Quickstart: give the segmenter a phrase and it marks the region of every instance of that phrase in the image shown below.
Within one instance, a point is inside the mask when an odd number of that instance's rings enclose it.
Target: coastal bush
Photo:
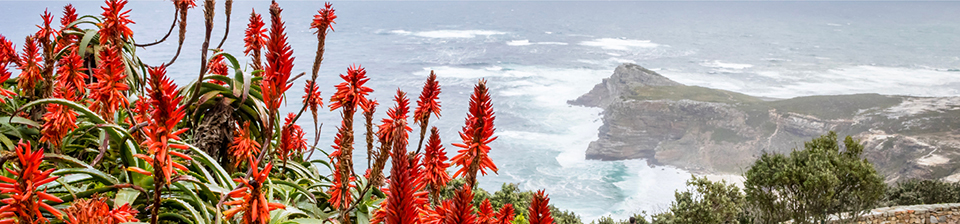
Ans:
[[[38,32],[27,37],[19,52],[5,36],[0,41],[0,168],[0,223],[193,223],[197,224],[336,223],[495,223],[502,224],[515,222],[514,200],[502,200],[495,212],[489,200],[474,203],[477,176],[499,171],[489,156],[495,132],[495,118],[490,89],[483,78],[474,85],[465,120],[455,144],[458,153],[448,159],[437,128],[428,129],[431,117],[440,118],[440,85],[431,71],[413,109],[406,92],[397,90],[393,105],[378,125],[372,120],[379,104],[371,98],[365,69],[359,65],[349,66],[340,83],[327,83],[335,89],[327,101],[328,112],[340,114],[331,147],[320,146],[319,115],[323,106],[318,78],[327,38],[337,17],[330,3],[321,6],[309,25],[294,30],[312,29],[317,36],[317,51],[310,74],[294,75],[293,47],[289,45],[280,5],[273,1],[267,9],[269,24],[255,10],[251,13],[243,38],[246,61],[220,49],[228,37],[233,0],[225,0],[222,8],[226,21],[223,41],[210,42],[218,7],[215,0],[203,0],[204,39],[200,49],[200,67],[195,80],[180,88],[167,74],[167,69],[178,60],[185,36],[188,13],[198,5],[194,0],[173,0],[174,18],[166,35],[156,42],[141,44],[135,41],[126,0],[107,0],[97,15],[79,16],[71,4],[65,7],[57,24],[52,13],[43,12]],[[568,223],[568,214],[550,208],[548,195],[543,190],[525,194],[521,222],[537,224]],[[179,24],[178,48],[168,62],[150,65],[139,59],[137,50],[165,42]],[[279,112],[291,87],[304,83],[303,106],[285,115]],[[297,122],[308,109],[313,120],[313,142],[308,144],[306,133]],[[367,150],[367,171],[354,169],[356,144]],[[463,182],[443,199],[437,195],[455,177]],[[411,135],[414,126],[420,126],[419,139]],[[363,126],[362,133],[354,129],[357,117]],[[10,66],[21,72],[13,79]],[[416,146],[409,144],[411,139],[419,140]]]
[[[677,191],[675,194],[675,200],[671,205],[669,211],[657,217],[657,223],[715,223],[719,224],[726,223],[738,223],[738,215],[742,214],[744,202],[744,197],[739,188],[724,181],[716,182],[710,181],[703,177],[692,176],[686,183],[688,190],[683,192]]]
[[[914,205],[919,204],[959,203],[960,203],[960,183],[953,183],[936,180],[928,180],[913,179],[899,182],[888,187],[882,203],[883,206]]]
[[[838,144],[836,132],[825,135],[804,143],[804,149],[800,150],[795,149],[788,155],[764,153],[745,173],[746,181],[744,182],[747,207],[758,223],[775,223],[792,219],[796,223],[823,223],[831,214],[838,215],[839,220],[848,221],[855,219],[868,210],[875,207],[883,195],[885,186],[871,163],[860,157],[864,147],[847,135],[843,143],[843,148]]]

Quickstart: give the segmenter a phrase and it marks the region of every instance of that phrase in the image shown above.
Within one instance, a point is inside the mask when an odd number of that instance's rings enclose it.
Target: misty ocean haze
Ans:
[[[418,95],[429,72],[435,70],[441,83],[442,118],[429,123],[438,126],[445,141],[457,140],[474,84],[483,77],[492,90],[497,130],[490,155],[500,172],[480,178],[480,186],[493,193],[504,183],[518,183],[522,190],[546,189],[556,207],[577,212],[586,222],[608,214],[619,220],[642,210],[653,212],[667,210],[676,189],[683,189],[690,172],[667,166],[650,166],[643,160],[609,161],[584,160],[584,153],[589,143],[597,138],[601,109],[572,106],[565,103],[589,91],[621,63],[636,63],[681,83],[734,91],[751,95],[776,98],[816,95],[871,93],[923,96],[959,96],[960,90],[960,2],[332,2],[338,17],[327,40],[326,52],[319,79],[323,98],[327,100],[349,65],[358,64],[367,69],[374,97],[381,103],[378,120],[391,105],[397,86],[411,96]],[[316,37],[308,26],[323,2],[279,1],[297,62],[293,73],[309,72],[316,49]],[[25,36],[34,33],[44,7],[59,17],[64,1],[4,1],[0,11],[0,32],[20,47]],[[128,5],[137,42],[146,43],[162,37],[170,26],[174,9],[168,1],[133,1]],[[167,73],[181,86],[196,79],[203,36],[202,7],[191,9],[184,52]],[[251,9],[266,15],[270,1],[239,1],[234,4],[229,37],[223,49],[244,61],[242,40]],[[176,33],[165,43],[136,51],[146,64],[154,65],[168,61],[176,50]],[[340,113],[325,111],[320,116],[324,124],[320,146],[329,152]],[[287,94],[283,113],[299,109],[304,83],[302,77]],[[80,15],[100,14],[102,1],[74,1]],[[219,42],[223,34],[223,7],[219,6],[212,41]],[[308,136],[313,136],[311,119],[301,119]],[[459,149],[444,142],[449,156]],[[357,150],[356,158],[366,158],[364,150]],[[366,169],[366,164],[357,163],[357,168]]]

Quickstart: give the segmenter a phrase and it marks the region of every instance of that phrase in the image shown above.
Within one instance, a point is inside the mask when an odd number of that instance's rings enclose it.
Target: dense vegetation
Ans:
[[[183,44],[188,11],[197,6],[193,0],[173,0],[176,16],[167,35],[156,43],[138,44],[133,37],[124,0],[107,0],[100,15],[81,16],[68,4],[56,25],[52,13],[44,12],[39,30],[17,50],[12,42],[0,35],[0,167],[0,223],[374,223],[582,223],[578,216],[550,205],[545,191],[522,191],[514,184],[505,184],[493,194],[477,187],[476,176],[498,171],[495,163],[488,158],[489,143],[495,140],[494,113],[486,81],[477,81],[457,146],[459,152],[448,159],[437,129],[429,126],[430,118],[440,116],[438,75],[430,74],[412,112],[407,93],[398,90],[384,120],[374,125],[378,102],[368,97],[366,70],[359,66],[350,66],[328,101],[328,108],[342,116],[332,145],[325,151],[315,135],[311,144],[297,121],[308,111],[313,120],[315,134],[319,135],[318,115],[324,106],[317,78],[323,57],[325,39],[337,18],[330,3],[319,10],[311,26],[317,33],[318,49],[310,75],[293,75],[292,48],[287,42],[279,3],[269,5],[269,29],[260,14],[251,13],[245,33],[245,62],[219,49],[224,41],[212,48],[210,39],[216,7],[214,0],[204,0],[205,35],[200,72],[195,81],[179,89],[166,75],[166,68],[177,61],[181,49],[164,65],[147,65],[138,59],[136,49],[164,42],[179,26],[179,46]],[[792,220],[798,223],[819,223],[833,213],[848,221],[870,208],[883,205],[960,202],[960,184],[926,180],[909,180],[887,188],[871,163],[862,158],[863,147],[848,136],[841,143],[833,132],[808,142],[788,155],[764,153],[746,172],[744,190],[730,184],[693,177],[686,191],[678,191],[668,211],[648,216],[644,213],[633,216],[635,223],[769,223]],[[728,93],[704,95],[704,88],[666,87],[652,89],[672,96],[686,97],[689,90],[709,100],[755,103],[763,102]],[[302,83],[307,94],[299,111],[283,115],[278,111],[288,89]],[[367,150],[367,170],[354,170],[356,144]],[[607,224],[629,222],[605,217],[593,222]],[[232,0],[222,5],[225,16],[230,19]],[[11,67],[21,72],[12,79]],[[418,127],[419,136],[410,134]]]
[[[200,51],[202,60],[196,80],[180,88],[166,75],[168,66],[177,62],[185,37],[188,13],[198,6],[195,0],[174,0],[175,16],[167,35],[152,43],[136,43],[124,0],[106,0],[99,15],[80,16],[71,5],[66,5],[57,24],[53,14],[44,11],[38,32],[27,37],[19,50],[6,37],[0,36],[0,164],[0,223],[258,223],[534,223],[539,224],[580,222],[577,217],[550,206],[546,192],[521,192],[512,184],[491,195],[476,187],[477,176],[498,171],[488,155],[494,137],[494,111],[486,81],[480,79],[473,90],[466,119],[457,142],[458,153],[448,158],[437,128],[429,127],[431,117],[440,118],[440,85],[435,74],[430,74],[413,109],[406,92],[398,90],[384,119],[374,125],[378,102],[370,97],[365,68],[350,65],[340,83],[317,84],[326,39],[337,19],[331,4],[320,7],[310,26],[317,36],[316,56],[309,74],[294,75],[293,48],[287,42],[281,7],[275,1],[267,8],[269,24],[255,11],[251,13],[244,34],[245,60],[220,50],[230,30],[224,30],[224,40],[210,42],[215,12],[223,12],[229,28],[233,1],[226,0],[220,9],[214,0],[202,1],[205,38]],[[320,147],[318,114],[325,105],[319,88],[326,84],[336,89],[327,102],[329,112],[342,115],[331,147]],[[178,26],[178,49],[168,63],[149,66],[139,59],[136,51],[166,41]],[[281,114],[279,108],[286,100],[286,92],[295,85],[304,85],[303,106],[294,113]],[[367,149],[367,170],[354,170],[356,148]],[[315,135],[309,144],[304,130],[296,121],[312,117]],[[411,135],[415,125],[419,128],[419,136]],[[21,73],[11,79],[13,67]]]

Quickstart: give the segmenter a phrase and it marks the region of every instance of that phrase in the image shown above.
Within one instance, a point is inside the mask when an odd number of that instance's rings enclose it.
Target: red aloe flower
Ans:
[[[19,59],[12,42],[6,39],[4,36],[0,35],[0,64],[14,63],[18,61]]]
[[[489,199],[486,199],[479,205],[478,210],[478,220],[477,222],[481,224],[490,224],[494,222],[496,218],[495,215],[496,215],[490,202]]]
[[[209,74],[212,74],[225,76],[228,74],[229,70],[224,60],[226,58],[221,54],[217,54],[211,58],[207,66],[207,70]],[[212,79],[208,82],[218,85],[225,85],[226,83],[217,79]],[[222,50],[217,49],[216,52],[221,52]]]
[[[338,17],[334,14],[334,10],[330,2],[325,3],[325,8],[318,10],[318,14],[314,16],[314,20],[311,24],[311,29],[319,29],[316,31],[319,35],[320,32],[325,32],[329,28],[332,32],[333,30],[331,25],[335,23],[334,19]]]
[[[180,140],[179,135],[188,129],[175,130],[175,126],[185,117],[185,107],[178,105],[182,100],[176,85],[165,75],[166,69],[162,66],[149,69],[150,77],[148,81],[148,90],[151,109],[148,124],[144,129],[147,138],[143,143],[151,156],[140,154],[134,156],[145,160],[154,167],[153,175],[158,185],[161,180],[166,180],[165,184],[169,185],[175,168],[185,171],[189,170],[184,166],[171,160],[171,155],[192,161],[192,158],[182,153],[170,149],[174,148],[185,150],[189,148],[185,145],[173,144],[169,140]],[[147,175],[152,174],[141,169],[135,167],[130,170]]]
[[[0,35],[0,83],[4,83],[9,79],[12,74],[7,67],[10,63],[18,61],[18,56],[17,56],[13,46],[12,42],[8,41],[4,36]],[[0,95],[10,97],[14,94],[13,92],[3,88],[0,88]],[[4,99],[0,97],[0,103],[5,103]]]
[[[378,135],[382,143],[383,142],[388,142],[392,143],[393,147],[401,147],[405,151],[408,144],[408,136],[412,128],[407,125],[406,121],[408,117],[409,107],[409,101],[406,97],[406,94],[398,89],[397,94],[393,100],[397,103],[394,108],[390,108],[387,112],[388,118],[383,118],[379,127]]]
[[[447,211],[444,218],[444,224],[477,224],[477,217],[474,213],[474,208],[472,202],[474,196],[470,187],[464,187],[456,191],[454,198],[450,201],[444,202],[444,206]]]
[[[112,121],[114,112],[122,105],[127,105],[128,102],[124,92],[130,88],[126,83],[126,75],[124,65],[118,49],[109,45],[100,51],[100,56],[101,62],[98,67],[94,69],[94,76],[98,82],[90,84],[91,93],[90,97],[93,101],[90,109],[97,112],[108,121]]]
[[[208,65],[208,73],[213,74],[226,76],[228,73],[228,67],[224,61],[225,57],[221,54],[217,54],[217,55],[213,57],[210,59],[210,63]],[[222,50],[217,49],[216,51],[217,53],[222,52]]]
[[[70,98],[64,98],[73,101],[78,101],[83,98],[83,96],[86,92],[86,85],[85,81],[88,77],[84,71],[86,71],[83,58],[74,51],[69,53],[61,58],[59,62],[60,66],[57,71],[58,75],[56,78],[58,88],[69,94],[65,94],[73,97]]]
[[[243,125],[242,129],[236,130],[234,134],[233,145],[228,149],[233,156],[238,162],[243,161],[249,160],[255,158],[255,154],[259,153],[261,145],[251,136],[250,125],[249,121],[245,121]]]
[[[441,108],[438,99],[441,91],[439,83],[436,79],[437,77],[435,73],[432,70],[430,75],[425,83],[417,104],[418,106],[414,112],[414,123],[427,123],[431,113],[436,115],[439,119]]]
[[[263,185],[265,184],[272,166],[269,162],[262,171],[258,171],[259,168],[256,160],[250,159],[248,161],[252,170],[251,180],[247,180],[240,178],[233,179],[235,182],[240,183],[242,187],[228,193],[229,197],[239,199],[225,203],[225,205],[237,206],[228,210],[223,213],[226,218],[231,218],[239,212],[243,211],[242,219],[245,224],[265,224],[269,222],[270,218],[269,212],[276,209],[284,209],[285,205],[278,203],[272,203],[267,200],[263,192]]]
[[[53,29],[51,25],[53,21],[53,15],[46,10],[40,15],[43,20],[43,25],[36,25],[39,29],[35,35],[36,38],[42,43],[49,43],[50,38],[57,35],[57,30]]]
[[[486,169],[490,169],[496,174],[497,168],[488,155],[490,147],[487,145],[498,137],[492,137],[494,130],[494,120],[495,118],[491,100],[486,84],[486,80],[480,80],[475,89],[471,98],[469,110],[465,125],[460,133],[463,144],[455,143],[453,145],[464,149],[457,151],[460,153],[452,158],[453,163],[462,167],[454,174],[454,177],[465,176],[468,186],[475,186],[477,173],[478,171],[486,176]]]
[[[549,202],[549,198],[544,192],[543,190],[538,190],[537,194],[533,198],[530,205],[529,212],[529,224],[552,224],[554,220],[551,215],[551,212],[548,206]]]
[[[104,17],[102,22],[99,25],[101,29],[99,30],[100,38],[100,44],[103,45],[109,42],[117,46],[119,46],[121,42],[132,37],[133,33],[131,29],[126,25],[136,23],[127,18],[130,16],[126,14],[132,10],[123,11],[123,7],[127,4],[127,0],[106,0],[105,2],[107,6],[100,7],[105,11],[101,14]]]
[[[261,50],[266,43],[267,36],[264,22],[262,20],[261,15],[256,13],[254,9],[251,15],[245,34],[244,43],[245,48],[244,53],[249,56],[251,51],[253,54],[253,66],[254,70],[259,70],[261,65],[260,59],[261,57]]]
[[[68,4],[69,5],[64,6],[63,15],[60,20],[61,26],[61,31],[64,32],[71,29],[76,30],[74,26],[70,26],[71,23],[77,21],[78,17],[76,10],[72,5]],[[79,40],[80,36],[63,33],[57,41],[55,52],[59,52],[68,47],[76,48],[75,43]]]
[[[73,4],[69,4],[65,6],[64,7],[63,12],[63,16],[60,20],[61,24],[61,29],[67,29],[70,24],[74,22],[78,19],[78,15],[75,8],[71,5]]]
[[[21,63],[19,68],[21,72],[18,79],[18,88],[21,89],[22,93],[32,97],[34,89],[38,82],[42,80],[42,76],[41,76],[43,68],[40,64],[42,60],[39,51],[36,40],[31,36],[27,36],[24,48],[24,52],[20,59]]]
[[[494,224],[512,224],[513,221],[515,217],[515,210],[512,204],[506,204],[501,207],[500,211],[496,214],[496,220],[494,220]]]
[[[337,85],[336,84],[337,91],[334,95],[330,97],[330,103],[329,107],[331,111],[341,107],[345,107],[355,112],[357,107],[367,104],[370,101],[365,97],[374,91],[371,88],[363,86],[370,79],[367,78],[365,69],[357,65],[353,65],[348,68],[347,76],[342,74],[339,76],[345,81]]]
[[[433,127],[424,153],[424,178],[426,183],[430,185],[431,195],[438,199],[437,194],[451,179],[446,170],[451,165],[445,161],[447,161],[447,157],[441,142],[438,128]]]
[[[68,217],[65,221],[69,224],[87,224],[91,223],[108,224],[116,224],[128,222],[135,222],[140,221],[133,216],[139,212],[131,209],[129,203],[128,203],[114,210],[110,209],[105,197],[94,196],[92,199],[80,199],[76,201],[69,207],[63,210]]]
[[[297,116],[293,113],[289,113],[287,118],[285,119],[285,123],[281,131],[281,136],[278,148],[279,157],[285,164],[287,160],[294,155],[299,155],[308,148],[306,142],[304,139],[304,133],[301,127],[295,123],[293,119]]]
[[[313,82],[308,80],[304,89],[306,93],[303,97],[303,103],[309,106],[310,110],[315,114],[317,113],[318,109],[323,107],[323,100],[320,96],[322,92],[319,90],[319,86],[314,84]]]
[[[71,131],[77,128],[77,113],[64,105],[51,103],[46,105],[47,112],[43,116],[45,123],[43,123],[41,131],[42,135],[40,142],[50,142],[54,147],[59,149],[61,147],[62,139]],[[57,88],[54,93],[54,97],[62,98],[71,100],[73,92],[66,92],[61,88]]]
[[[408,224],[421,223],[420,217],[421,209],[428,203],[426,196],[427,192],[420,191],[423,187],[421,172],[419,168],[419,154],[412,158],[408,157],[405,149],[394,148],[391,155],[392,164],[389,191],[387,193],[385,212],[386,210],[385,224]]]
[[[0,223],[47,223],[50,221],[41,215],[40,208],[44,209],[55,217],[61,217],[61,212],[43,201],[62,202],[61,199],[38,189],[42,185],[55,181],[58,177],[51,177],[50,175],[55,169],[49,169],[45,171],[40,171],[40,166],[43,161],[43,152],[42,148],[33,152],[30,143],[21,141],[16,148],[17,161],[19,162],[20,170],[12,170],[8,169],[6,170],[17,178],[14,179],[0,175],[0,193],[6,194],[10,193],[10,197],[0,200],[5,205],[0,208]]]
[[[264,101],[268,109],[274,111],[279,107],[282,102],[282,96],[293,84],[287,84],[293,65],[294,57],[292,57],[293,52],[290,46],[287,42],[287,38],[285,32],[284,24],[281,20],[280,13],[283,11],[275,1],[270,7],[271,15],[271,23],[270,36],[266,46],[268,51],[266,55],[267,64],[265,69],[263,81],[261,83]]]

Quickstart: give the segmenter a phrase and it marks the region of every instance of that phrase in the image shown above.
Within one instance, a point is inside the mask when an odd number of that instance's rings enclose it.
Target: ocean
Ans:
[[[429,123],[440,128],[449,156],[456,153],[455,140],[464,120],[472,87],[480,79],[486,79],[492,90],[498,139],[492,143],[491,157],[500,172],[480,178],[481,187],[494,192],[504,183],[517,183],[524,190],[545,189],[557,207],[575,212],[587,221],[608,215],[621,219],[640,211],[657,212],[667,210],[676,189],[685,189],[684,183],[692,174],[672,166],[649,166],[644,160],[594,161],[583,159],[588,144],[597,138],[601,109],[567,105],[566,101],[584,94],[622,63],[635,63],[658,72],[678,82],[774,98],[832,94],[873,93],[925,96],[960,96],[960,12],[960,2],[538,2],[333,2],[338,18],[328,39],[319,81],[324,99],[330,96],[348,66],[356,64],[367,69],[382,118],[398,88],[415,98],[431,69],[437,72],[441,85],[442,118]],[[322,1],[280,1],[288,34],[297,59],[294,72],[309,72],[316,47],[316,37],[308,26]],[[20,46],[24,36],[34,32],[45,7],[59,16],[63,1],[4,1],[0,13],[0,33]],[[133,1],[128,5],[137,42],[144,43],[161,38],[174,17],[170,1]],[[181,86],[195,79],[199,69],[199,48],[203,38],[202,6],[190,11],[187,38],[181,58],[167,71]],[[242,58],[242,37],[251,9],[266,15],[269,1],[238,1],[234,5],[229,37],[224,50]],[[136,52],[146,63],[154,65],[167,61],[173,54],[177,43],[171,41]],[[338,112],[323,112],[320,119],[324,123],[320,145],[329,150],[338,120]],[[287,95],[284,111],[299,109],[304,80],[299,80]],[[99,1],[75,1],[79,14],[101,14]],[[223,37],[223,10],[219,4],[213,40]],[[312,121],[305,118],[300,122],[310,132]]]

